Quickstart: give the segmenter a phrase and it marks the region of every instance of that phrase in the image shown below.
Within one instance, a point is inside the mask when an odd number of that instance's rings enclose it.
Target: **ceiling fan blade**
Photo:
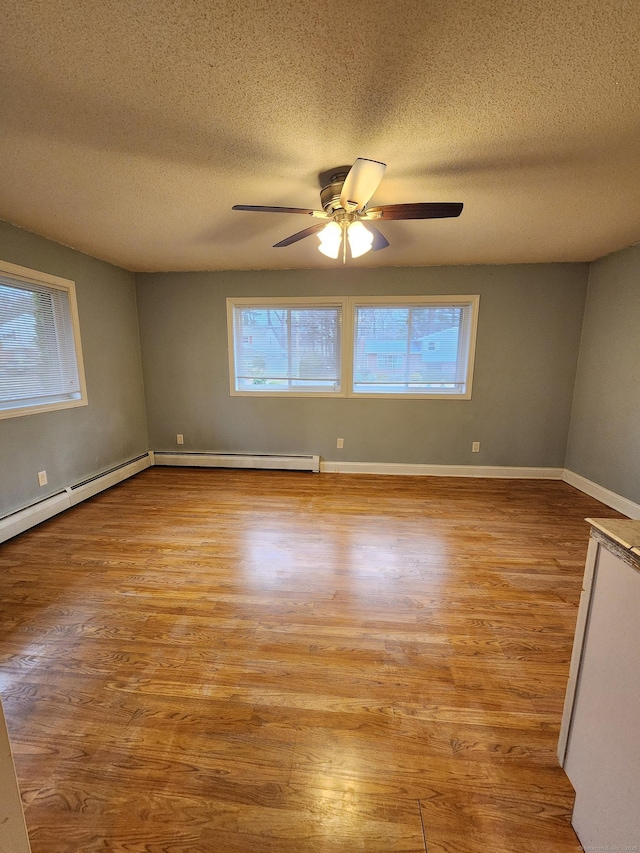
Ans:
[[[365,227],[372,232],[374,237],[372,245],[372,251],[377,251],[385,248],[389,246],[389,243],[382,233],[369,222],[368,221]]]
[[[288,246],[316,233],[326,227],[326,222],[315,224],[282,240],[274,245],[274,248]]]
[[[463,208],[463,203],[431,202],[427,203],[415,203],[388,205],[368,209],[366,214],[373,214],[372,218],[377,219],[398,220],[425,219],[455,217],[459,216]]]
[[[358,157],[348,173],[341,190],[340,203],[346,211],[362,210],[373,195],[380,184],[386,168],[386,164],[380,162]]]
[[[313,215],[321,212],[312,209],[285,207],[270,206],[250,205],[234,205],[231,210],[237,210],[255,212],[285,213]]]

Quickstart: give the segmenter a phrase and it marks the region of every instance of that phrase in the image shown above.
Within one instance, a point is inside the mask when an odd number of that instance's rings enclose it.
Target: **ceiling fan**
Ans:
[[[463,203],[437,202],[394,204],[367,208],[367,204],[380,184],[387,164],[359,157],[350,169],[332,174],[327,185],[323,187],[320,194],[322,210],[303,208],[251,205],[234,205],[232,209],[245,211],[302,214],[323,220],[276,243],[274,247],[278,248],[288,246],[316,233],[320,239],[319,251],[328,257],[338,259],[342,247],[343,262],[346,262],[347,244],[352,258],[356,258],[371,250],[375,251],[386,248],[389,244],[385,237],[372,223],[377,220],[401,220],[458,217],[463,209]]]

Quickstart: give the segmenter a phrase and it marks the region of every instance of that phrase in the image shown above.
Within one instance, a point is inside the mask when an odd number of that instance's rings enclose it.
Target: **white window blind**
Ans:
[[[341,392],[342,305],[315,304],[310,300],[302,304],[287,304],[276,301],[270,304],[233,304],[232,316],[233,332],[233,359],[232,363],[233,387],[237,393],[264,393],[332,394]]]
[[[14,277],[0,269],[0,416],[5,417],[37,411],[43,408],[55,408],[83,403],[83,388],[78,359],[70,299],[73,283],[58,287]]]
[[[356,304],[354,311],[354,361],[353,394],[380,395],[468,396],[470,392],[471,352],[474,301],[430,304],[427,297],[424,301],[404,304],[388,300],[371,304]]]

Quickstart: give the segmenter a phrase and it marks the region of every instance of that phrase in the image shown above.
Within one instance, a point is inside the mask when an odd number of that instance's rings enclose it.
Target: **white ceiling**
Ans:
[[[272,244],[312,223],[302,216],[232,212],[233,203],[319,207],[319,173],[367,157],[388,163],[386,175],[372,202],[461,201],[465,206],[459,219],[381,223],[391,247],[349,262],[358,266],[385,266],[590,260],[640,240],[640,2],[634,0],[271,0],[0,0],[0,218],[133,270],[170,270],[331,267],[337,263],[319,254],[315,236],[278,250]]]

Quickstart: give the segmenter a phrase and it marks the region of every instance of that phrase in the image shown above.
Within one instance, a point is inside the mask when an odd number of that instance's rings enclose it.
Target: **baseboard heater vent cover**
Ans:
[[[25,531],[63,511],[153,465],[152,457],[148,452],[142,455],[68,487],[58,493],[18,510],[0,519],[0,542],[3,542]]]
[[[194,452],[175,453],[171,452],[154,451],[155,465],[199,467],[211,467],[309,471],[318,473],[320,469],[320,459],[318,455],[245,454],[200,453]]]
[[[75,484],[68,489],[72,506],[113,486],[149,467],[153,464],[150,454],[146,453],[129,461]]]

